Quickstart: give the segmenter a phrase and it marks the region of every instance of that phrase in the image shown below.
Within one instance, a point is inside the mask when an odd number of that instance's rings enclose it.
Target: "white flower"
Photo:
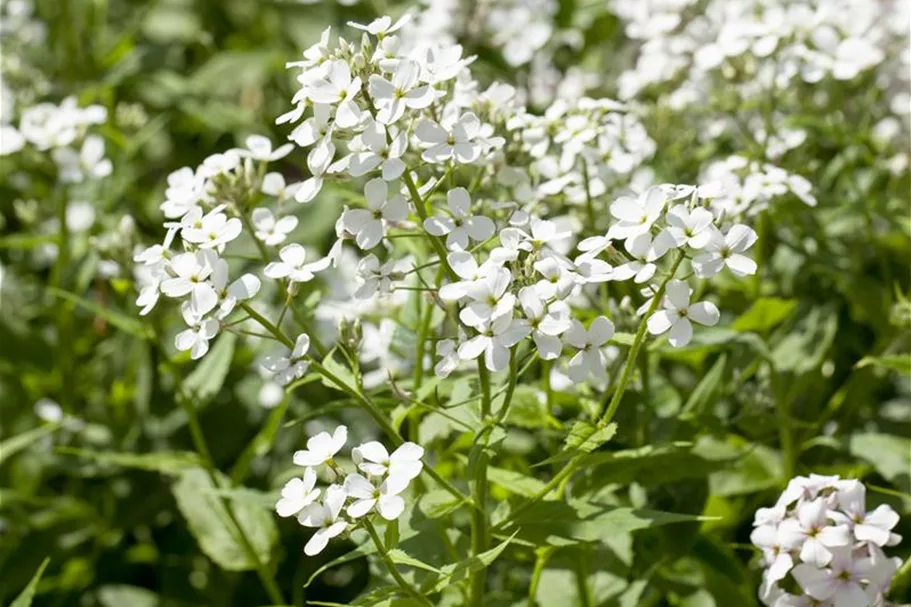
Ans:
[[[347,62],[339,59],[331,62],[328,67],[328,72],[325,79],[321,79],[311,83],[308,92],[309,98],[315,103],[337,105],[335,119],[335,124],[341,128],[350,128],[355,126],[361,121],[361,111],[354,100],[361,88],[361,80],[359,76],[352,79],[350,68]]]
[[[310,438],[307,443],[307,449],[296,451],[293,456],[293,461],[295,465],[302,466],[317,466],[332,460],[334,456],[345,444],[347,440],[347,427],[343,425],[339,425],[335,430],[331,436],[328,432],[322,432]]]
[[[496,230],[496,226],[490,218],[479,215],[470,215],[471,202],[468,191],[464,188],[458,187],[447,192],[447,201],[452,217],[437,214],[424,220],[424,229],[433,236],[446,236],[446,247],[451,250],[467,250],[471,240],[482,242],[493,236]]]
[[[206,354],[209,348],[208,342],[218,333],[219,323],[212,318],[207,319],[196,313],[188,302],[184,302],[181,307],[181,312],[184,319],[189,328],[175,335],[175,347],[180,351],[190,350],[192,359],[197,360]]]
[[[637,285],[651,280],[658,268],[654,262],[661,258],[674,244],[672,238],[666,233],[660,234],[653,239],[647,231],[630,237],[623,243],[628,253],[635,259],[612,269],[611,280],[622,281],[632,278]]]
[[[624,239],[648,232],[659,217],[664,208],[667,198],[665,192],[659,187],[653,187],[640,194],[636,199],[629,197],[621,197],[610,205],[610,214],[619,221],[611,227],[608,233],[608,238],[615,239]]]
[[[355,241],[361,249],[368,250],[378,245],[385,236],[386,221],[396,222],[405,220],[408,212],[407,204],[402,196],[398,194],[388,199],[388,185],[382,179],[376,178],[366,182],[364,193],[368,209],[349,209],[343,214],[342,221],[345,229],[355,236]]]
[[[696,249],[702,249],[708,244],[713,234],[712,228],[714,217],[710,211],[702,207],[698,207],[691,210],[684,205],[676,205],[667,212],[666,218],[669,225],[667,231],[673,239],[677,247],[686,246]]]
[[[498,267],[493,261],[489,260],[479,266],[476,260],[470,253],[463,251],[448,253],[447,260],[449,265],[461,280],[442,286],[439,291],[440,298],[444,301],[457,301],[468,297],[473,285],[485,276]]]
[[[282,174],[278,172],[269,172],[264,176],[261,188],[261,191],[265,194],[276,197],[280,201],[294,197],[302,185],[301,183],[286,184],[285,180]]]
[[[494,372],[503,370],[508,366],[509,358],[509,349],[527,336],[530,330],[527,324],[516,321],[512,318],[512,314],[504,314],[490,321],[480,324],[477,328],[479,334],[460,344],[458,351],[459,358],[463,360],[474,360],[483,353],[487,369]]]
[[[575,286],[579,277],[567,267],[569,263],[554,257],[549,257],[535,262],[533,268],[543,277],[533,286],[543,300],[554,298],[563,299],[567,297]]]
[[[23,148],[26,142],[24,136],[14,126],[7,124],[0,124],[0,156],[9,155],[17,152]]]
[[[802,562],[820,567],[826,566],[833,558],[831,548],[851,545],[851,534],[847,525],[831,525],[828,520],[828,508],[824,497],[801,503],[797,506],[797,517],[783,521],[779,528],[780,544],[788,550],[800,551],[799,555]]]
[[[304,508],[297,518],[301,525],[318,529],[304,547],[305,555],[312,556],[320,553],[326,546],[329,540],[343,533],[348,528],[348,522],[338,519],[347,498],[347,494],[343,488],[337,485],[332,485],[326,489],[322,504],[314,503]]]
[[[273,381],[282,387],[304,376],[309,367],[309,362],[304,359],[310,348],[310,337],[306,334],[300,334],[297,338],[293,349],[276,356],[266,356],[261,363],[261,367],[274,374]]]
[[[405,476],[409,481],[419,475],[423,467],[421,460],[425,449],[412,442],[406,442],[401,445],[390,455],[382,443],[371,441],[352,449],[352,458],[358,468],[369,476],[376,477],[382,476],[388,473],[391,476]]]
[[[238,153],[243,157],[248,157],[257,160],[269,162],[281,159],[286,156],[292,151],[294,146],[291,144],[285,144],[274,150],[272,148],[272,143],[269,138],[259,135],[251,135],[246,138],[245,143],[248,149],[237,149]]]
[[[331,106],[327,104],[314,103],[313,106],[313,115],[295,128],[288,137],[300,147],[307,147],[321,140],[328,143],[328,139],[332,134],[335,125],[331,118]]]
[[[427,118],[417,125],[415,132],[416,137],[422,142],[431,146],[423,152],[422,157],[425,161],[433,163],[441,163],[451,159],[459,163],[465,164],[474,162],[480,157],[483,147],[478,140],[481,128],[480,121],[474,113],[468,112],[459,117],[457,121],[449,127],[439,124]]]
[[[757,236],[754,230],[742,224],[738,224],[731,227],[725,237],[716,231],[712,231],[712,236],[705,248],[707,252],[695,257],[692,264],[696,275],[702,278],[706,278],[714,276],[726,266],[737,276],[743,276],[755,274],[757,267],[756,262],[742,254],[757,241]]]
[[[391,476],[382,482],[378,487],[359,474],[349,474],[344,480],[344,489],[350,497],[355,500],[347,509],[347,514],[353,518],[359,518],[365,516],[375,507],[378,513],[386,520],[395,520],[403,513],[405,504],[403,499],[399,494],[407,488],[408,479],[400,476]]]
[[[376,255],[369,254],[358,263],[357,270],[357,275],[362,282],[354,293],[355,297],[359,299],[368,299],[374,297],[377,293],[386,294],[391,293],[396,274],[400,274],[407,261],[391,259],[381,265]]]
[[[215,261],[210,280],[218,298],[218,310],[216,314],[216,319],[223,319],[231,313],[239,301],[245,301],[252,298],[258,293],[261,286],[261,280],[256,276],[249,273],[243,275],[228,286],[228,265],[226,261],[219,259]]]
[[[298,224],[298,218],[292,215],[280,217],[277,221],[269,209],[264,208],[255,208],[251,217],[255,230],[254,234],[256,238],[262,241],[269,246],[274,246],[280,244],[286,240],[289,233],[293,231]]]
[[[198,169],[198,174],[205,178],[211,178],[221,174],[226,174],[239,166],[241,162],[241,158],[238,152],[232,149],[222,153],[218,153],[211,155],[204,160],[202,165]]]
[[[674,347],[682,347],[689,343],[693,333],[691,321],[706,326],[714,326],[718,322],[720,314],[716,306],[710,302],[689,303],[691,291],[687,283],[677,280],[673,280],[668,283],[662,309],[657,311],[648,319],[647,324],[650,334],[657,335],[670,331],[668,338],[670,344]]]
[[[419,83],[420,66],[414,61],[407,59],[402,59],[397,64],[391,82],[379,74],[372,74],[369,79],[369,89],[378,110],[376,118],[380,123],[391,124],[399,120],[404,114],[406,108],[415,109],[425,109],[435,100],[435,91],[431,86]]]
[[[509,270],[505,268],[497,267],[491,269],[484,277],[467,286],[467,297],[472,301],[460,311],[459,318],[468,326],[477,327],[493,319],[511,314],[515,304],[515,295],[507,290],[512,282],[512,276]]]
[[[216,257],[213,252],[204,250],[196,253],[185,253],[175,256],[171,261],[169,267],[169,273],[172,277],[163,280],[161,284],[161,292],[170,297],[182,297],[191,294],[190,302],[194,312],[201,315],[210,311],[218,304],[218,296],[211,284],[207,280],[213,271]]]
[[[324,141],[312,148],[308,155],[307,161],[309,169],[311,173],[311,177],[301,183],[295,194],[295,201],[303,203],[312,201],[320,191],[324,182],[323,177],[328,170],[332,162],[335,152],[335,145],[328,141]]]
[[[374,121],[367,128],[362,135],[363,142],[367,146],[367,150],[354,154],[349,165],[349,172],[354,177],[360,177],[380,166],[382,167],[382,178],[387,181],[398,179],[403,173],[406,167],[401,158],[408,146],[408,139],[406,133],[398,130],[394,127],[389,127],[388,138],[386,127],[379,123]]]
[[[890,531],[899,523],[899,516],[889,505],[881,504],[870,513],[866,513],[865,500],[865,486],[857,480],[845,481],[846,485],[838,490],[838,503],[842,512],[833,511],[829,514],[835,522],[848,525],[852,530],[855,537],[858,541],[869,542],[881,547],[895,544],[901,539]]]
[[[572,325],[569,307],[564,302],[560,301],[547,305],[535,288],[525,287],[519,291],[518,297],[526,321],[531,331],[539,355],[542,360],[552,360],[558,358],[562,350],[563,343],[558,336],[566,332]]]
[[[277,502],[275,508],[278,515],[285,518],[295,515],[318,499],[321,491],[315,487],[317,480],[317,475],[314,468],[306,468],[302,478],[294,478],[288,481],[281,490],[281,497]]]
[[[240,219],[235,217],[229,219],[226,214],[214,209],[202,217],[200,221],[191,227],[184,227],[181,231],[181,237],[184,241],[198,245],[201,249],[214,248],[220,251],[224,249],[225,245],[239,236],[242,231],[242,223]]]
[[[169,174],[167,178],[166,201],[160,207],[165,217],[171,219],[184,217],[190,210],[197,208],[200,201],[205,195],[206,179],[188,167],[184,167]]]
[[[572,320],[571,325],[564,335],[565,342],[579,350],[570,360],[568,366],[568,373],[573,382],[584,382],[589,375],[602,376],[606,373],[607,360],[602,349],[614,334],[614,324],[608,319],[600,315],[592,321],[587,331],[578,320]]]
[[[315,277],[314,273],[325,269],[327,263],[325,259],[305,264],[307,255],[305,248],[295,242],[282,248],[279,252],[280,261],[268,263],[263,272],[268,277],[274,279],[286,278],[292,283],[308,282]]]
[[[411,14],[407,13],[398,20],[394,24],[389,16],[382,16],[377,18],[367,25],[363,25],[349,20],[348,25],[352,27],[369,33],[381,39],[397,31],[405,25],[411,18]]]
[[[104,158],[105,150],[104,140],[95,134],[86,137],[79,153],[70,148],[57,148],[53,150],[52,157],[57,164],[60,172],[60,181],[66,183],[80,183],[87,179],[99,179],[110,175],[112,171],[112,162],[108,159]]]
[[[457,343],[454,339],[446,339],[438,342],[436,353],[440,358],[434,368],[436,376],[444,378],[448,377],[452,371],[456,369],[460,360],[458,356]]]
[[[808,595],[819,601],[834,600],[834,607],[867,607],[873,604],[863,588],[873,567],[870,558],[855,558],[849,548],[832,549],[830,567],[825,569],[818,568],[809,563],[802,563],[796,566],[792,573],[793,577]]]

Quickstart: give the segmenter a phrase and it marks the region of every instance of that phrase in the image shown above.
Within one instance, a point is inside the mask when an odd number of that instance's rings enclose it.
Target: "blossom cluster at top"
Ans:
[[[745,255],[757,236],[723,201],[726,192],[715,183],[696,186],[649,183],[638,171],[654,152],[654,144],[632,110],[611,100],[582,98],[575,102],[558,102],[539,117],[518,104],[513,86],[495,83],[482,92],[467,69],[474,57],[463,57],[461,46],[441,44],[404,51],[397,33],[408,24],[408,16],[396,21],[384,16],[367,25],[350,24],[362,32],[360,45],[333,38],[329,30],[293,64],[300,86],[291,110],[277,121],[294,125],[288,138],[307,151],[308,178],[288,185],[279,173],[267,173],[266,166],[292,152],[290,143],[275,149],[265,137],[249,137],[247,147],[209,156],[198,169],[183,168],[170,175],[163,209],[168,233],[164,243],[139,252],[135,259],[147,268],[138,303],[147,314],[162,295],[180,300],[187,329],[176,336],[176,346],[199,359],[237,306],[258,294],[263,278],[280,281],[291,298],[307,283],[334,272],[355,283],[347,295],[365,305],[345,308],[351,316],[364,316],[376,305],[408,290],[422,290],[446,317],[421,337],[431,360],[394,360],[388,351],[379,356],[380,378],[412,366],[432,364],[439,375],[448,375],[463,362],[479,359],[492,372],[506,369],[513,346],[532,339],[542,360],[557,360],[572,381],[605,381],[614,321],[585,314],[591,297],[606,283],[631,281],[647,300],[636,313],[651,314],[647,329],[679,347],[691,341],[694,324],[715,325],[721,314],[712,302],[691,302],[692,287],[683,279],[685,265],[696,278],[709,278],[724,270],[740,277],[754,273],[757,266]],[[317,203],[326,184],[346,180],[363,193],[362,201],[342,210],[336,223],[336,240],[325,255],[314,255],[298,242],[285,243],[297,219],[282,212],[290,201]],[[260,275],[248,271],[232,282],[224,251],[246,231],[255,239],[265,265]],[[267,360],[264,366],[283,385],[302,375],[299,353],[277,366]],[[401,237],[425,242],[421,260],[395,243]],[[331,297],[320,303],[315,315],[338,304]],[[362,362],[373,361],[366,346]]]
[[[358,471],[345,474],[334,458],[347,442],[347,428],[339,425],[332,433],[322,432],[308,439],[307,449],[294,452],[293,463],[304,468],[302,476],[291,479],[284,486],[275,507],[277,514],[282,517],[295,516],[301,525],[317,529],[304,547],[304,553],[311,557],[321,552],[331,539],[349,531],[373,512],[388,521],[397,520],[404,511],[405,503],[401,495],[422,471],[423,448],[411,442],[403,443],[390,454],[381,443],[374,441],[364,443],[352,449],[351,458]],[[322,489],[317,487],[319,470],[325,466],[328,470],[328,474],[338,481]]]
[[[755,515],[752,542],[762,550],[765,568],[759,597],[765,604],[774,607],[795,607],[809,605],[824,607],[865,607],[883,604],[885,594],[901,560],[887,557],[882,548],[897,545],[902,538],[891,531],[899,522],[899,515],[885,503],[867,512],[865,487],[860,481],[812,474],[808,477],[797,477],[791,480],[773,508],[760,508]],[[798,595],[785,590],[789,576],[797,583]]]

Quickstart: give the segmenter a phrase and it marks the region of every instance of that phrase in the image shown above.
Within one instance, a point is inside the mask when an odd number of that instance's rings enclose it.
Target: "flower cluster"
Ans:
[[[295,516],[301,525],[317,529],[304,547],[304,553],[311,557],[321,552],[331,539],[351,530],[374,512],[387,521],[397,520],[405,510],[405,503],[402,494],[423,469],[423,447],[406,441],[390,454],[381,443],[374,441],[367,442],[351,449],[351,459],[358,471],[345,474],[334,458],[347,442],[347,428],[339,425],[332,434],[322,432],[308,439],[306,450],[297,451],[293,457],[294,464],[305,468],[302,476],[289,480],[281,490],[281,496],[276,505],[276,513],[282,517]],[[324,465],[336,482],[323,489],[317,487],[319,472]]]
[[[265,195],[276,199],[279,206],[299,188],[296,184],[286,185],[279,173],[264,173],[268,163],[283,158],[293,149],[290,143],[275,149],[267,138],[253,135],[246,139],[247,147],[210,155],[196,170],[186,167],[171,173],[161,210],[170,221],[166,222],[167,233],[163,243],[137,251],[133,259],[140,265],[137,278],[142,286],[137,301],[143,315],[149,313],[156,305],[161,294],[181,300],[181,313],[188,328],[176,335],[175,344],[180,351],[189,350],[193,359],[201,358],[208,350],[208,343],[219,331],[221,322],[242,302],[254,297],[261,287],[261,279],[248,272],[231,282],[228,263],[222,256],[227,246],[241,235],[243,228],[241,217]],[[279,244],[296,224],[296,218],[276,217],[265,206],[253,210],[251,222],[255,227],[253,237],[267,244]],[[270,264],[265,271],[266,276],[299,277],[303,271],[303,248],[297,256],[294,251],[284,252],[282,263]],[[181,251],[171,252],[175,239],[179,239]]]
[[[775,607],[790,607],[800,605],[816,605],[822,607],[866,607],[880,603],[901,560],[885,556],[884,547],[897,545],[902,538],[891,531],[899,521],[899,515],[886,504],[867,512],[865,486],[859,481],[812,474],[808,477],[797,477],[791,480],[774,507],[759,509],[756,513],[751,541],[762,550],[765,569],[760,597],[765,604]],[[790,574],[802,594],[793,594],[784,590],[785,582]]]

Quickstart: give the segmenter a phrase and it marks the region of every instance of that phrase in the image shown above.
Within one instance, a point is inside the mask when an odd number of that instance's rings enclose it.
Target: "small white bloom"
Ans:
[[[110,160],[104,158],[105,150],[104,140],[96,135],[89,135],[85,139],[79,152],[65,147],[57,148],[52,151],[52,157],[57,164],[60,172],[60,181],[66,183],[80,183],[87,179],[101,179],[111,174],[113,166]]]
[[[329,540],[343,533],[348,528],[348,522],[338,519],[347,498],[347,493],[343,488],[337,485],[332,485],[326,489],[324,496],[323,503],[314,503],[304,508],[298,516],[298,520],[301,525],[318,529],[304,547],[305,555],[312,556],[320,553],[327,545]]]
[[[281,354],[265,357],[260,364],[264,369],[274,374],[273,380],[280,386],[285,386],[298,379],[302,378],[309,368],[309,362],[304,359],[310,348],[310,336],[302,333],[296,339],[294,347],[291,351],[286,350]]]
[[[255,229],[254,234],[256,238],[262,241],[269,246],[274,246],[280,244],[285,241],[290,233],[295,229],[298,224],[298,218],[292,215],[281,217],[276,220],[271,211],[265,208],[258,208],[253,211],[251,218]]]
[[[206,354],[209,348],[209,341],[215,337],[219,329],[219,324],[215,319],[205,318],[195,312],[192,305],[188,302],[184,302],[181,307],[181,312],[184,319],[189,328],[177,334],[175,338],[175,347],[180,351],[190,350],[192,359],[197,360]]]
[[[481,126],[480,121],[474,113],[469,112],[459,117],[451,126],[441,125],[429,119],[425,119],[416,126],[415,135],[418,140],[430,146],[423,152],[422,157],[425,161],[433,163],[441,163],[451,159],[459,163],[465,164],[474,162],[480,157],[483,147],[479,140]]]
[[[742,224],[738,224],[731,227],[725,236],[714,230],[710,239],[705,246],[707,252],[695,257],[692,264],[696,275],[702,278],[706,278],[714,276],[726,266],[737,276],[743,276],[755,274],[757,267],[756,262],[742,254],[757,241],[757,236],[754,230]]]
[[[369,81],[370,93],[379,111],[376,118],[378,122],[385,124],[392,124],[399,120],[407,108],[419,110],[427,108],[435,100],[435,91],[430,85],[419,83],[420,65],[414,61],[407,59],[401,59],[397,64],[391,81],[378,74],[371,75]]]
[[[568,374],[574,382],[583,382],[590,374],[597,377],[606,374],[607,359],[602,349],[614,334],[614,325],[609,319],[601,316],[594,319],[587,330],[578,320],[572,320],[571,325],[564,335],[565,342],[579,350],[570,360],[568,366]]]
[[[701,302],[690,304],[691,289],[684,281],[673,280],[668,283],[662,309],[655,312],[647,321],[647,326],[650,333],[654,335],[658,335],[670,330],[668,340],[673,347],[682,347],[689,343],[693,333],[691,321],[706,326],[714,326],[720,318],[720,314],[716,306],[710,302]]]
[[[382,517],[387,520],[395,520],[403,513],[405,504],[403,499],[399,494],[407,488],[408,480],[400,476],[391,476],[376,486],[359,474],[349,474],[344,480],[344,488],[347,493],[354,501],[347,509],[347,514],[353,518],[360,518],[366,515],[375,508]]]
[[[610,205],[610,214],[619,221],[613,225],[608,233],[608,238],[624,239],[648,232],[660,216],[664,208],[667,197],[664,191],[659,187],[651,187],[636,198],[626,197],[620,198]]]
[[[403,476],[410,480],[418,476],[423,468],[421,460],[425,449],[412,442],[405,442],[390,455],[382,443],[371,441],[354,448],[352,452],[352,458],[358,468],[369,476],[378,477],[388,474],[392,476]]]
[[[282,174],[278,172],[269,172],[263,177],[263,181],[261,187],[261,191],[265,194],[276,197],[280,202],[294,197],[302,185],[301,183],[286,184],[285,180]]]
[[[379,244],[385,236],[386,222],[395,222],[402,221],[407,217],[408,211],[407,204],[402,196],[397,194],[389,199],[388,183],[376,177],[366,183],[364,193],[368,209],[352,209],[345,211],[342,217],[343,226],[349,232],[355,236],[355,241],[360,248],[366,250],[371,249]]]
[[[293,456],[293,461],[295,465],[302,466],[309,466],[313,467],[318,466],[331,460],[345,444],[347,440],[347,427],[343,425],[339,425],[335,430],[331,436],[328,432],[322,432],[310,438],[307,443],[307,449],[296,451]]]
[[[303,246],[293,243],[282,248],[279,252],[280,261],[268,263],[263,272],[268,277],[276,280],[286,278],[292,283],[308,282],[315,277],[315,272],[321,271],[327,267],[326,259],[322,259],[311,263],[306,263],[307,254]]]
[[[467,250],[471,240],[482,242],[493,236],[496,230],[496,226],[490,218],[479,215],[470,215],[471,202],[468,191],[464,188],[460,187],[450,190],[447,194],[447,203],[452,216],[438,215],[427,218],[424,222],[424,229],[433,236],[446,236],[446,247],[451,250]]]
[[[295,515],[318,499],[321,491],[315,487],[317,480],[317,475],[314,468],[306,468],[302,478],[294,478],[288,481],[281,490],[281,497],[277,502],[275,508],[278,515],[285,518]]]
[[[527,336],[530,330],[526,323],[514,320],[511,313],[499,316],[490,321],[483,322],[477,328],[479,334],[460,344],[458,351],[459,358],[463,360],[474,360],[483,353],[487,369],[495,372],[503,370],[509,365],[509,349]]]
[[[285,144],[274,150],[273,151],[271,139],[260,135],[251,135],[246,138],[245,143],[248,149],[239,149],[238,152],[242,157],[248,157],[257,160],[269,162],[281,159],[289,154],[293,149],[293,144]]]

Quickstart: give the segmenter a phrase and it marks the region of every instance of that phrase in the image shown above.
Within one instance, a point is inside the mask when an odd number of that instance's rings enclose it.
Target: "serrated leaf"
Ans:
[[[764,297],[755,301],[748,310],[735,320],[733,327],[736,331],[747,332],[756,332],[760,333],[770,330],[788,318],[794,310],[797,304],[796,300],[773,297]]]
[[[404,551],[400,549],[391,549],[387,554],[394,563],[421,569],[440,574],[440,570],[408,554]]]
[[[156,472],[169,475],[177,475],[187,470],[199,467],[202,462],[197,454],[190,452],[161,452],[140,454],[96,451],[67,447],[60,447],[55,450],[60,453],[86,458],[102,463]]]
[[[590,453],[611,439],[616,434],[617,426],[614,422],[604,426],[595,425],[586,421],[577,421],[573,425],[564,443],[564,450],[572,450]]]
[[[571,500],[567,502],[545,501],[535,503],[521,512],[505,526],[506,530],[516,529],[520,538],[539,545],[548,544],[560,546],[584,542],[604,542],[608,537],[647,528],[676,523],[700,521],[706,519],[700,516],[609,505],[579,500]]]
[[[513,532],[510,537],[491,549],[457,563],[447,565],[441,568],[439,577],[427,580],[421,587],[421,592],[425,594],[433,594],[441,591],[448,586],[459,582],[475,572],[486,568],[495,561],[506,548],[515,536],[517,532]]]
[[[277,530],[272,514],[262,508],[243,500],[235,500],[228,504],[212,493],[218,490],[228,488],[229,484],[224,475],[218,474],[219,487],[215,486],[207,473],[199,468],[192,468],[182,472],[172,488],[178,507],[201,550],[221,568],[230,571],[254,570],[256,564],[238,539],[236,529],[229,515],[230,508],[261,562],[266,564],[270,559],[271,551],[277,539]]]
[[[30,607],[38,586],[39,581],[50,561],[50,558],[45,558],[42,563],[25,588],[10,605],[10,607]]]
[[[534,478],[515,471],[494,467],[488,467],[487,472],[488,481],[498,485],[511,493],[531,498],[538,494],[545,487],[544,483]]]
[[[229,332],[224,332],[218,338],[210,351],[187,377],[183,380],[183,387],[197,399],[197,406],[207,403],[221,390],[230,368],[233,358],[236,341],[236,334]]]

